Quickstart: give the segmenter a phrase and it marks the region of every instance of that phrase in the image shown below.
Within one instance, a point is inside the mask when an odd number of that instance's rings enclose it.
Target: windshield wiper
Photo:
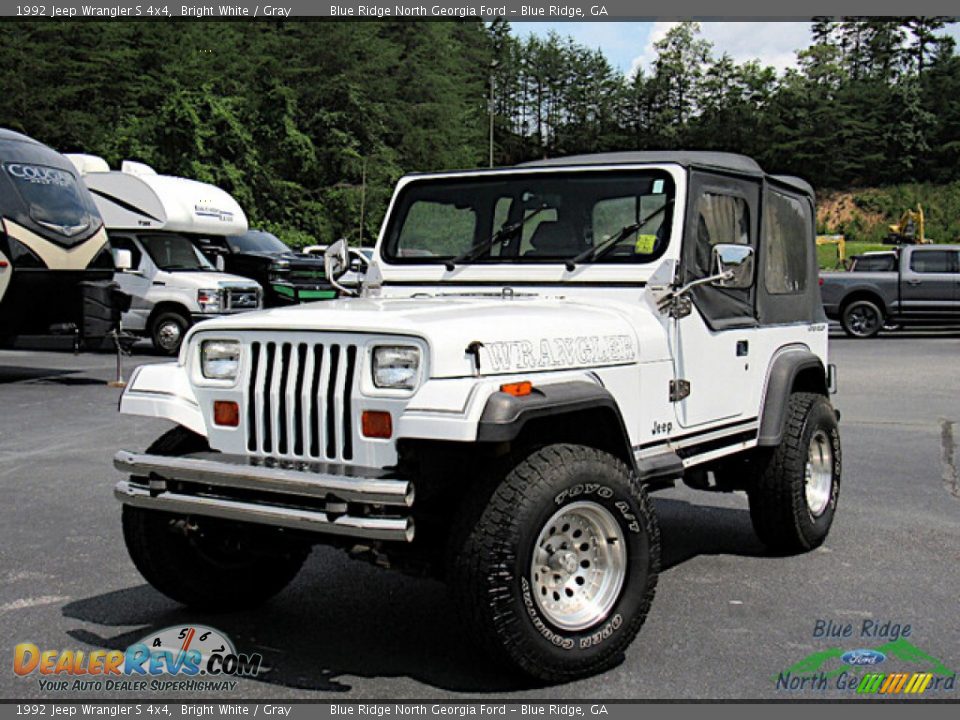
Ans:
[[[512,224],[503,226],[489,238],[485,241],[468,249],[459,255],[445,262],[445,266],[448,271],[452,271],[456,265],[465,263],[475,259],[498,243],[502,243],[517,233],[532,219],[548,208],[545,203],[525,217]]]
[[[568,271],[573,271],[577,264],[588,261],[594,261],[602,257],[626,237],[637,231],[674,203],[670,200],[644,218],[632,224],[625,226],[615,233],[604,239],[600,244],[592,246],[581,253],[565,262],[565,266]]]

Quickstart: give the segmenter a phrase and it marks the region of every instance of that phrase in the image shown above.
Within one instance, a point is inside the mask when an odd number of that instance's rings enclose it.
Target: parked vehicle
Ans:
[[[813,190],[800,179],[766,174],[749,158],[721,153],[631,152],[543,161],[512,168],[415,175],[402,178],[393,196],[361,296],[216,320],[191,329],[181,363],[141,366],[122,397],[120,412],[176,422],[146,453],[120,451],[114,465],[131,476],[117,485],[128,551],[147,581],[178,602],[221,611],[264,601],[292,581],[314,543],[333,544],[384,565],[445,579],[451,586],[466,638],[510,667],[551,682],[602,672],[616,663],[639,630],[651,605],[660,566],[660,535],[648,492],[682,480],[701,491],[746,490],[753,526],[762,541],[779,552],[807,551],[825,541],[836,510],[842,472],[838,419],[828,397],[827,324],[818,295]],[[327,276],[337,282],[351,262],[342,240],[326,250]]]
[[[125,161],[119,171],[112,171],[103,159],[89,155],[69,155],[79,170],[105,222],[112,248],[129,254],[130,269],[117,273],[116,279],[121,288],[133,297],[130,309],[123,316],[123,330],[150,338],[155,348],[165,354],[176,355],[188,328],[196,322],[218,316],[262,308],[262,290],[257,283],[246,278],[219,272],[196,248],[191,238],[221,236],[246,230],[247,222],[243,211],[229,194],[211,185],[184,178],[160,175],[144,164]]]
[[[960,246],[938,245],[914,245],[900,248],[898,268],[848,273],[842,272],[827,272],[822,274],[821,294],[825,312],[830,318],[839,320],[847,335],[857,338],[872,338],[885,326],[960,324],[960,264],[957,259]],[[889,266],[889,259],[884,259],[884,264]]]
[[[117,326],[124,300],[113,282],[114,266],[102,220],[92,198],[78,178],[76,170],[63,155],[27,136],[0,128],[0,306],[0,346],[69,348],[100,347]]]
[[[890,225],[888,234],[884,239],[884,244],[897,245],[930,244],[936,242],[925,235],[925,216],[922,206],[918,203],[916,211],[909,208],[905,210],[896,223]]]
[[[199,247],[204,254],[219,267],[229,272],[255,280],[263,286],[265,307],[274,307],[335,298],[338,293],[325,277],[322,258],[296,253],[273,234],[260,230],[250,230],[244,233],[221,237],[207,237],[200,240]]]

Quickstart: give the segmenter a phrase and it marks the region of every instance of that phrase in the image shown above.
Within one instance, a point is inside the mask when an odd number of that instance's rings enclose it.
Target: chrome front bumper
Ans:
[[[414,502],[414,486],[406,480],[370,474],[332,474],[319,464],[298,463],[266,465],[253,463],[249,458],[206,453],[177,457],[161,456],[120,451],[114,458],[114,467],[133,477],[117,484],[114,493],[118,501],[132,506],[176,513],[216,517],[230,520],[368,539],[410,542],[414,536],[414,519],[406,512]]]

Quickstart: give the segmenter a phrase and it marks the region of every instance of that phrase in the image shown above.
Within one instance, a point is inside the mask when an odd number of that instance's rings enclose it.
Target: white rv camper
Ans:
[[[196,248],[195,241],[201,238],[241,234],[248,229],[246,216],[236,201],[226,192],[214,186],[185,178],[160,175],[147,165],[124,160],[119,171],[112,171],[102,158],[89,155],[68,155],[81,174],[102,216],[114,251],[129,251],[130,270],[117,273],[116,279],[123,290],[133,296],[131,308],[123,317],[124,330],[150,337],[158,351],[175,355],[188,326],[209,317],[262,308],[262,289],[256,281],[218,271]]]

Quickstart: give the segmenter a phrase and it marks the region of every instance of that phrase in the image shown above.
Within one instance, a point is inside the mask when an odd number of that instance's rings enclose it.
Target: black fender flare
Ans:
[[[630,436],[615,398],[606,388],[595,382],[573,380],[534,387],[530,395],[517,397],[501,391],[491,394],[487,401],[477,427],[477,442],[513,442],[529,422],[547,418],[557,418],[585,411],[601,411],[609,413],[618,429],[619,437],[613,439],[623,458],[641,478],[645,475],[637,464],[630,440]]]
[[[767,375],[760,415],[760,425],[758,435],[758,446],[778,446],[782,440],[789,398],[801,373],[812,373],[818,379],[805,389],[828,396],[826,370],[820,358],[804,347],[788,347],[782,349],[775,354]]]
[[[502,391],[494,392],[488,399],[478,424],[477,442],[507,442],[515,439],[530,420],[574,413],[581,410],[608,409],[614,413],[622,432],[625,446],[630,447],[628,433],[618,406],[612,394],[601,385],[586,381],[568,381],[539,386],[535,386],[529,395],[517,397]]]

